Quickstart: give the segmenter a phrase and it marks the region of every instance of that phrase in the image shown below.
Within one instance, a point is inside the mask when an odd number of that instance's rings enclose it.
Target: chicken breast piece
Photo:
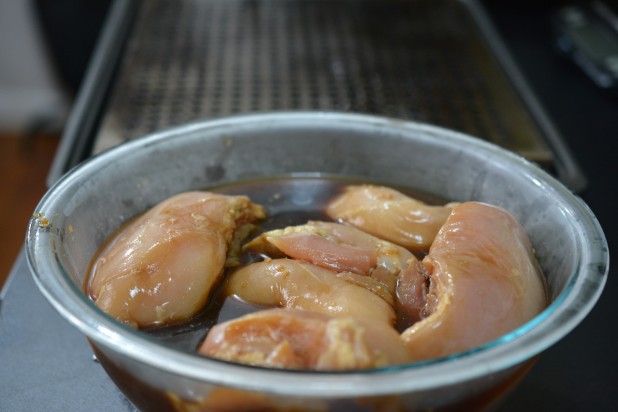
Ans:
[[[282,255],[312,263],[312,264],[339,272],[347,272],[370,277],[381,283],[391,296],[389,300],[392,301],[395,295],[398,278],[401,271],[417,261],[414,255],[406,249],[402,247],[376,237],[351,226],[333,222],[309,221],[307,224],[289,227],[264,233],[245,245],[245,249],[251,249],[273,257]]]
[[[451,205],[441,206],[431,206],[388,187],[369,185],[354,185],[346,187],[344,192],[327,204],[326,214],[334,220],[345,222],[355,226],[366,232],[406,248],[414,253],[421,254],[426,253],[436,235],[451,211]]]
[[[546,307],[547,301],[543,278],[535,258],[531,244],[524,229],[510,213],[498,207],[476,202],[467,202],[455,207],[438,234],[421,266],[429,280],[429,285],[421,312],[424,318],[407,329],[401,334],[414,360],[430,359],[458,353],[489,342],[517,328],[533,318]]]
[[[214,326],[199,349],[200,354],[241,363],[276,368],[327,370],[347,370],[373,368],[403,363],[407,361],[407,351],[398,333],[391,327],[383,323],[364,319],[332,317],[324,314],[292,309],[271,309],[257,312]]]
[[[212,288],[218,281],[224,269],[230,244],[236,243],[235,238],[238,234],[246,235],[246,225],[265,217],[263,207],[252,203],[246,196],[228,196],[205,192],[186,192],[164,200],[131,223],[103,250],[94,263],[88,289],[90,295],[98,307],[119,320],[136,327],[146,327],[173,323],[188,319],[198,312],[205,304]]]
[[[340,317],[351,317],[376,320],[392,326],[395,322],[395,312],[392,305],[376,293],[368,288],[350,280],[354,274],[344,272],[339,273],[305,262],[284,258],[254,263],[239,269],[230,275],[224,289],[224,295],[235,296],[242,300],[256,305],[300,309]]]

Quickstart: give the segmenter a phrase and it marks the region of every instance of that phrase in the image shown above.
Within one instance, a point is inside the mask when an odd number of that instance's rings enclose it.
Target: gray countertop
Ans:
[[[20,253],[4,291],[4,296],[0,304],[0,411],[87,411],[131,411],[136,410],[107,376],[102,368],[95,360],[87,340],[52,308],[39,291],[29,271],[24,253]]]

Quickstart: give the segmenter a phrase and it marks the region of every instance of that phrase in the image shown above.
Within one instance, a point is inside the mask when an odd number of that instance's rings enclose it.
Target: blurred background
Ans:
[[[0,0],[0,82],[0,166],[3,178],[0,184],[0,279],[0,287],[15,261],[23,242],[27,222],[38,201],[46,189],[45,181],[64,126],[97,39],[110,2],[106,0],[81,1],[70,0]]]

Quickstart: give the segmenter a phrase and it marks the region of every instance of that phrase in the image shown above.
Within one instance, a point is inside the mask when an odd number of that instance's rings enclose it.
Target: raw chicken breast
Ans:
[[[405,268],[417,261],[413,254],[404,248],[366,233],[352,226],[331,222],[311,221],[306,224],[267,232],[248,243],[244,248],[255,250],[274,257],[282,254],[289,257],[309,262],[313,264],[339,272],[348,272],[360,275],[369,276],[383,284],[387,291],[394,297],[399,273]]]
[[[257,312],[214,326],[199,349],[199,353],[226,360],[265,367],[322,370],[343,370],[372,368],[404,363],[407,359],[407,351],[397,332],[391,327],[383,323],[364,319],[332,317],[327,315],[300,310],[288,309],[271,309]]]
[[[431,206],[388,187],[368,185],[354,185],[346,187],[344,193],[334,198],[327,206],[326,212],[332,219],[349,223],[373,235],[389,241],[406,248],[414,253],[422,254],[426,253],[434,238],[451,211],[450,205],[444,206]]]
[[[110,244],[95,261],[89,284],[89,294],[101,309],[121,321],[136,327],[145,327],[173,323],[188,319],[204,306],[212,288],[218,281],[224,269],[230,244],[238,243],[235,237],[247,235],[246,225],[266,216],[262,207],[254,204],[245,196],[228,196],[205,192],[187,192],[172,197],[160,203],[128,225]]]
[[[498,207],[476,202],[467,202],[455,207],[434,241],[429,252],[417,269],[424,271],[430,283],[421,313],[425,318],[405,330],[402,336],[411,353],[412,359],[419,360],[440,357],[467,350],[495,339],[515,329],[531,319],[545,308],[547,301],[542,275],[536,262],[530,242],[522,226],[506,211]]]
[[[306,262],[283,258],[254,263],[239,269],[230,275],[224,290],[225,295],[230,296],[234,295],[244,301],[258,305],[299,309],[321,313],[339,317],[352,317],[375,320],[391,325],[395,325],[395,312],[391,304],[378,294],[363,285],[359,286],[358,282],[351,281],[355,274],[345,272],[338,273]]]

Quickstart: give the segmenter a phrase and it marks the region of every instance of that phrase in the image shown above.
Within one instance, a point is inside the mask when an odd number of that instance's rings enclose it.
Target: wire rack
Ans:
[[[142,2],[94,146],[96,152],[141,135],[189,122],[235,114],[275,111],[313,110],[367,113],[429,123],[453,129],[496,143],[543,165],[551,164],[552,156],[534,119],[485,41],[465,3],[451,0],[250,0],[151,0]]]

